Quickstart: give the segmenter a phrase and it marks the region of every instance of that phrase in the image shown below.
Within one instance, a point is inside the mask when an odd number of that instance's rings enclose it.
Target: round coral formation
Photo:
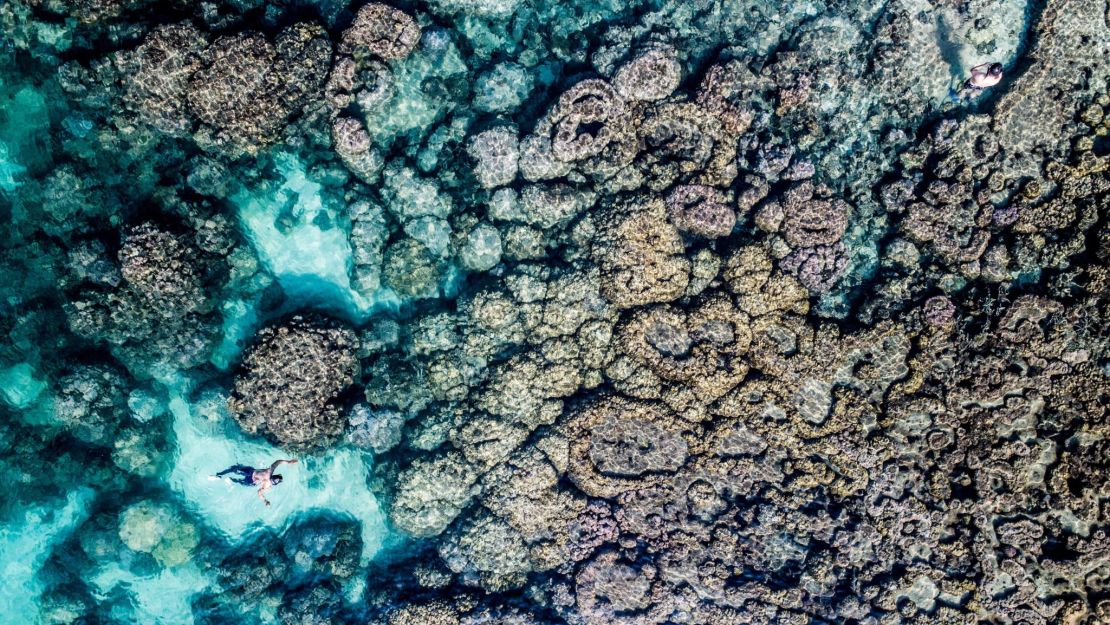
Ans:
[[[415,239],[404,239],[386,249],[383,268],[383,276],[384,284],[393,289],[402,296],[410,298],[429,298],[438,294],[441,277],[440,264],[425,245]]]
[[[679,232],[673,225],[663,219],[664,208],[660,200],[647,200],[647,207],[626,212],[626,207],[615,208],[601,225],[594,252],[600,267],[603,293],[618,307],[625,308],[651,303],[673,301],[683,293],[689,281],[690,264],[684,253],[685,249]]]
[[[207,141],[218,147],[252,152],[275,139],[289,117],[314,96],[324,82],[333,47],[323,29],[316,24],[300,23],[284,29],[272,43],[260,34],[250,32],[216,39],[205,52],[205,62],[192,76],[185,94],[191,111],[202,124],[200,131]]]
[[[350,117],[339,117],[333,122],[331,130],[333,144],[336,152],[348,169],[364,182],[371,183],[376,181],[384,163],[380,151],[373,147],[371,139],[362,123]]]
[[[121,513],[119,519],[119,537],[128,548],[137,552],[151,554],[162,566],[173,567],[187,563],[192,559],[193,551],[199,543],[199,535],[195,526],[181,518],[171,506],[146,500],[130,506]]]
[[[511,184],[517,175],[519,154],[519,144],[516,132],[511,127],[499,126],[482,132],[472,137],[469,142],[467,151],[476,164],[475,175],[482,187],[491,188]]]
[[[667,205],[669,217],[679,230],[707,238],[717,238],[730,235],[736,223],[736,213],[727,205],[724,195],[711,187],[700,185],[684,185],[672,189],[667,198]]]
[[[57,381],[57,393],[53,401],[53,411],[56,421],[72,431],[78,439],[90,442],[106,442],[110,441],[126,408],[127,398],[125,394],[127,379],[121,371],[111,366],[92,364],[81,364],[66,373]]]
[[[550,142],[550,154],[557,162],[572,163],[590,159],[596,162],[587,167],[603,173],[631,158],[634,147],[628,125],[628,111],[624,101],[607,82],[599,79],[589,79],[576,84],[561,95],[553,107],[536,128],[536,134],[544,140]]]
[[[354,332],[338,323],[322,317],[295,316],[284,322],[259,331],[242,362],[229,403],[231,415],[245,432],[264,435],[283,445],[305,448],[327,445],[338,438],[344,426],[340,396],[355,380],[360,370],[357,355],[358,339]]]
[[[671,50],[649,50],[618,69],[613,79],[614,87],[621,96],[629,100],[655,101],[667,97],[678,88],[682,75],[682,67]]]

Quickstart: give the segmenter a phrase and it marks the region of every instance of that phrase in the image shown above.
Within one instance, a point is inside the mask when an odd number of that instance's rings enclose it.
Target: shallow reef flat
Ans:
[[[1107,625],[1110,607],[1110,1],[1092,0],[3,0],[0,8],[0,317],[0,623],[38,625]],[[229,467],[264,468],[280,458],[282,481],[264,494]],[[1002,79],[982,91],[963,85],[979,64],[999,63]]]

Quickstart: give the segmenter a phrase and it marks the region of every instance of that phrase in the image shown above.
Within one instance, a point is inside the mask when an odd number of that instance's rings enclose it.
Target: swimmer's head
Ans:
[[[988,69],[988,74],[993,77],[997,77],[1001,76],[1003,72],[1003,68],[1002,64],[998,63],[992,63]]]
[[[282,482],[283,478],[280,474],[275,474],[271,476],[271,483],[275,485],[279,484]]]

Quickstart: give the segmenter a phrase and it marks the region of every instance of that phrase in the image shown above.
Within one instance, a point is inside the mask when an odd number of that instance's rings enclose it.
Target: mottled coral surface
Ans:
[[[1110,619],[1110,7],[1108,0],[731,0],[423,0],[367,3],[342,0],[9,0],[0,4],[0,393],[0,615],[10,623],[505,625],[1106,625]],[[279,457],[298,459],[266,497],[213,475],[233,462],[261,468]],[[964,85],[973,65],[1001,63],[1000,83],[982,91]]]

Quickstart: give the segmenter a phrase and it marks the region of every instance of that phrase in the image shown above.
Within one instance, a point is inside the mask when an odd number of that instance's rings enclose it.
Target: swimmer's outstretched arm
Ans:
[[[258,489],[257,493],[259,498],[264,502],[266,506],[270,506],[272,504],[265,498],[265,493],[270,490],[271,486],[269,482],[268,482]]]
[[[296,459],[279,459],[271,464],[269,470],[272,473],[276,468],[282,464],[297,464],[299,461]]]

